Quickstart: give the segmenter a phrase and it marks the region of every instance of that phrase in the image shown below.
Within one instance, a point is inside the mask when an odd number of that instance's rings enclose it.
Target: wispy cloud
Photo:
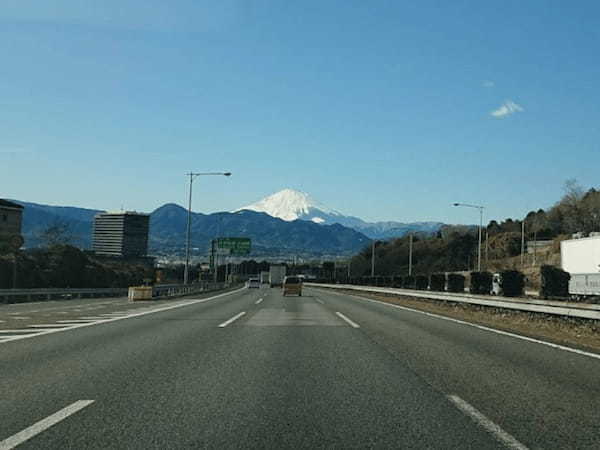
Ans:
[[[493,81],[489,80],[486,80],[482,82],[482,86],[486,88],[491,88],[495,86],[495,83]]]
[[[503,118],[518,112],[523,112],[524,108],[519,105],[511,100],[507,100],[501,105],[496,109],[490,112],[490,115],[497,118]]]

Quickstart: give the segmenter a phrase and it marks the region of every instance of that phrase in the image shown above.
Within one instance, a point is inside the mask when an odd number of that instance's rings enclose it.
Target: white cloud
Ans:
[[[493,81],[489,80],[486,80],[482,82],[482,86],[486,88],[491,88],[495,86],[495,83]]]
[[[523,112],[525,109],[511,100],[507,100],[495,110],[491,111],[490,115],[497,118],[502,118],[513,114],[517,112]]]

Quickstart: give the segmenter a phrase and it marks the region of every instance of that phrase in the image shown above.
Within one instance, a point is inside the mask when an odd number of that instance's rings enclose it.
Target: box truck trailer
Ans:
[[[269,269],[269,283],[271,288],[277,286],[281,287],[283,285],[283,281],[286,275],[286,266],[282,264],[280,265],[271,265]]]
[[[569,294],[575,297],[600,296],[600,235],[593,234],[587,237],[565,240],[561,242],[561,263],[562,269],[571,275],[569,283]]]

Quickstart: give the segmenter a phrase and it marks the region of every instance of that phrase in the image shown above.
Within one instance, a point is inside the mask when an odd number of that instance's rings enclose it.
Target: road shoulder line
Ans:
[[[246,288],[241,288],[236,290],[227,292],[210,297],[195,300],[185,301],[178,300],[178,303],[150,310],[146,310],[141,312],[128,314],[123,316],[111,317],[93,322],[77,324],[70,326],[64,326],[61,328],[49,329],[38,332],[39,329],[30,328],[31,334],[21,336],[17,336],[2,340],[0,344],[4,344],[20,340],[71,330],[108,323],[131,318],[138,317],[146,315],[201,303],[237,293],[242,291]]]
[[[403,306],[385,302],[351,294],[344,294],[336,292],[331,292],[331,293],[342,296],[347,296],[356,300],[366,301],[425,315],[428,316],[468,326],[502,335],[543,345],[553,348],[600,360],[600,354],[593,353],[542,340],[521,335],[514,333],[496,329],[489,327],[437,314],[419,310]]]

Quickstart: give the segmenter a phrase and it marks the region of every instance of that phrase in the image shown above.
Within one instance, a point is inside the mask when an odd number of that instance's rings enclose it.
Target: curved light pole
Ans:
[[[184,284],[188,284],[189,265],[190,253],[191,216],[192,194],[192,187],[194,179],[199,176],[217,176],[217,175],[230,177],[232,173],[228,172],[211,172],[195,173],[191,172],[185,175],[190,177],[190,182],[189,190],[188,213],[187,223],[186,244],[186,255],[184,273]]]
[[[481,272],[481,255],[482,235],[483,213],[485,207],[480,205],[476,205],[461,203],[453,203],[453,206],[458,207],[464,207],[475,208],[479,210],[480,216],[480,220],[478,238],[478,272]]]

